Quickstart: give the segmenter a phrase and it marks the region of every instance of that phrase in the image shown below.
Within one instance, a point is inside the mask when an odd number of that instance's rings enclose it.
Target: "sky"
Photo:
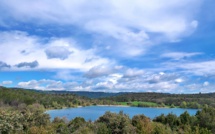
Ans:
[[[29,89],[48,90],[85,91],[122,92],[151,92],[174,93],[204,93],[215,92],[215,0],[209,0],[131,0],[55,0],[0,0],[0,85],[7,87],[16,87]]]

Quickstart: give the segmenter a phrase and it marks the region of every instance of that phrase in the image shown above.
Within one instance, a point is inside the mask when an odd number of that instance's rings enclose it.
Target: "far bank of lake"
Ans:
[[[46,111],[46,113],[50,115],[52,121],[55,117],[61,117],[59,118],[65,117],[69,120],[71,120],[75,118],[76,117],[82,117],[86,120],[90,120],[94,121],[98,119],[100,116],[104,115],[106,111],[108,111],[118,113],[121,111],[122,111],[126,114],[128,114],[131,119],[134,115],[143,114],[151,119],[155,118],[155,117],[160,115],[163,114],[167,115],[169,113],[173,113],[177,115],[178,116],[187,110],[190,115],[195,115],[198,110],[199,109],[191,109],[173,108],[162,108],[136,107],[115,106],[85,106],[87,107],[69,108],[64,109],[50,110]]]

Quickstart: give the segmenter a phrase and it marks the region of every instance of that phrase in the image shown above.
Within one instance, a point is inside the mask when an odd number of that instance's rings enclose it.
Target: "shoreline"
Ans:
[[[130,107],[132,106],[124,105],[91,105],[94,106],[107,106],[120,107]]]

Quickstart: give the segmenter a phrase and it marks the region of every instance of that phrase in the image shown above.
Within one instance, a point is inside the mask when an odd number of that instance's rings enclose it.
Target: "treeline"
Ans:
[[[165,105],[182,107],[183,108],[201,108],[205,105],[212,106],[210,107],[215,107],[215,93],[201,94],[202,93],[196,94],[176,94],[158,93],[127,93],[118,96],[103,98],[101,100],[103,99],[118,102],[132,102],[136,101],[145,102],[151,102],[156,103],[160,106]]]
[[[45,91],[46,93],[53,94],[74,94],[79,96],[83,96],[89,98],[95,99],[98,98],[102,98],[116,96],[123,94],[125,93],[123,92],[116,93],[104,92],[98,92],[82,91]]]
[[[67,107],[87,106],[92,105],[116,105],[117,103],[110,100],[101,100],[88,98],[83,96],[79,96],[74,94],[68,93],[48,92],[42,91],[32,90],[17,88],[12,88],[0,87],[0,107],[5,107],[9,106],[10,107],[18,107],[23,105],[27,105],[25,106],[31,105],[37,103],[43,106],[44,106],[45,109],[59,109]]]
[[[57,92],[30,90],[14,88],[12,89],[10,88],[0,87],[0,106],[6,105],[13,106],[17,106],[23,103],[27,105],[32,105],[30,104],[38,103],[42,105],[47,109],[54,109],[66,107],[86,106],[91,105],[120,105],[123,101],[128,105],[132,106],[147,107],[163,107],[167,106],[171,107],[192,108],[201,108],[207,105],[215,108],[215,93],[201,94],[202,93],[196,94],[178,94],[156,93],[128,93],[108,94],[109,95],[117,95],[115,96],[107,97],[103,98],[99,98],[99,95],[104,96],[108,95],[100,92],[98,93],[92,93],[89,95],[99,99],[95,99],[77,95],[73,94],[73,92],[67,92],[61,91]],[[80,95],[87,94],[87,92],[78,92]],[[133,103],[137,101],[139,103]],[[151,103],[145,103],[149,101]]]
[[[157,117],[152,121],[147,117],[143,115],[137,115],[130,119],[128,115],[127,115],[122,112],[116,113],[107,112],[102,116],[94,122],[88,121],[81,117],[77,117],[69,121],[65,118],[55,118],[51,123],[49,116],[43,112],[43,107],[38,104],[34,104],[23,108],[22,110],[6,109],[0,109],[0,133],[3,134],[59,134],[122,134],[215,134],[215,109],[210,107],[206,107],[200,111],[199,110],[195,116],[190,116],[188,112],[185,112],[178,117],[171,113],[167,115],[161,115]]]
[[[95,103],[92,100],[85,97],[81,97],[76,95],[70,94],[47,94],[43,92],[33,91],[35,90],[17,89],[9,89],[11,88],[0,87],[0,107],[7,106],[17,107],[21,105],[31,105],[35,103],[37,103],[44,106],[47,109],[55,108],[54,109],[66,107],[70,107],[81,106],[92,105],[92,103]]]

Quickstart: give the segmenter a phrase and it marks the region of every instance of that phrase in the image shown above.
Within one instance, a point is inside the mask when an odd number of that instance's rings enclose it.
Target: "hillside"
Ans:
[[[42,91],[33,90],[29,90],[17,88],[12,88],[0,87],[0,106],[6,105],[16,107],[18,107],[23,104],[27,105],[31,105],[35,103],[37,103],[41,104],[46,108],[57,108],[70,107],[82,105],[90,105],[93,103],[90,98],[78,96],[73,94],[47,94],[46,92]]]
[[[106,98],[104,98],[112,101],[121,102],[126,102],[139,101],[148,102],[152,102],[156,103],[161,104],[163,103],[167,105],[171,105],[180,106],[186,108],[186,107],[193,108],[198,108],[198,106],[207,104],[208,105],[214,107],[215,107],[215,93],[209,93],[201,94],[203,93],[195,94],[177,94],[159,93],[127,93],[122,95]]]
[[[51,94],[74,94],[80,96],[82,96],[94,99],[97,98],[102,98],[109,97],[118,96],[126,93],[121,92],[119,93],[100,92],[96,92],[84,91],[44,91]]]
[[[108,104],[114,105],[119,103],[116,102],[124,102],[128,103],[137,101],[140,102],[149,102],[156,103],[161,106],[164,105],[169,105],[179,106],[183,108],[199,108],[206,104],[210,106],[215,107],[215,93],[204,93],[206,94],[201,93],[195,94],[179,94],[157,93],[133,93],[124,92],[116,93],[97,92],[75,91],[49,91],[31,90],[15,88],[10,88],[0,87],[0,105],[10,105],[17,106],[22,103],[29,105],[35,103],[43,104],[45,108],[54,108],[71,107],[81,105],[104,104]]]

